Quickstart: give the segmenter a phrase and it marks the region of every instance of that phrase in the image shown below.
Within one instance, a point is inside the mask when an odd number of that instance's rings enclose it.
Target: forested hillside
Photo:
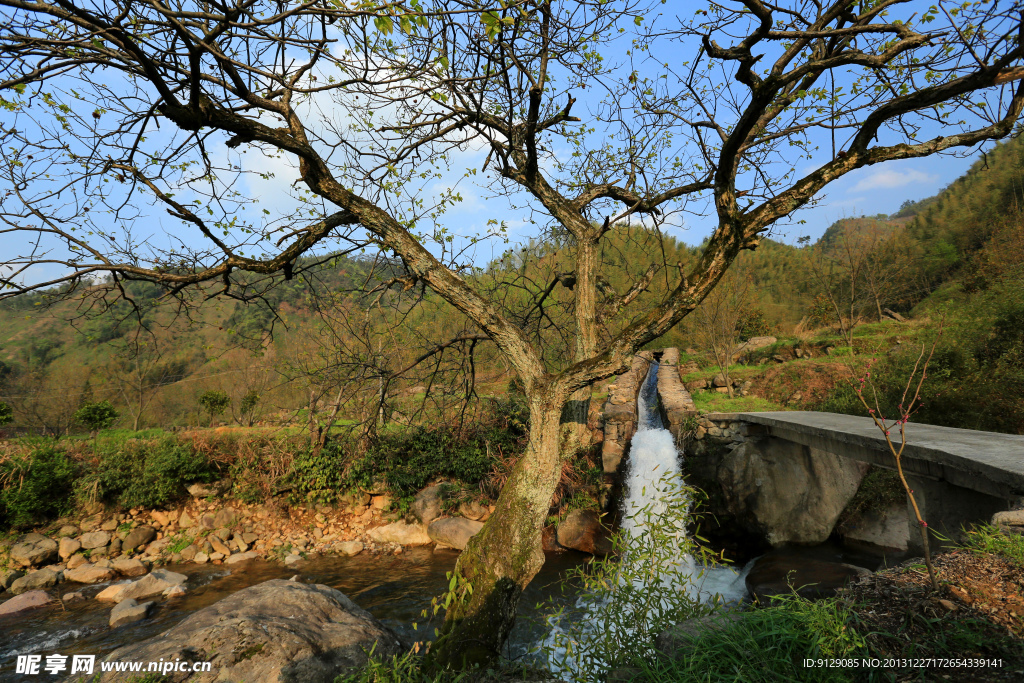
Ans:
[[[14,408],[14,428],[57,435],[77,428],[71,416],[83,403],[105,399],[119,408],[121,426],[132,428],[197,424],[221,420],[250,424],[263,421],[304,422],[312,412],[352,421],[412,421],[460,410],[484,395],[503,395],[512,379],[491,346],[457,313],[405,275],[400,262],[338,257],[298,263],[290,279],[236,281],[227,298],[212,287],[185,302],[146,282],[119,283],[129,300],[114,301],[108,282],[82,286],[70,296],[60,291],[23,296],[0,304],[0,399]],[[727,311],[726,336],[834,334],[852,348],[860,324],[901,317],[946,316],[947,336],[958,339],[959,351],[938,359],[947,379],[960,388],[985,386],[996,374],[1005,388],[1021,378],[1024,251],[1024,142],[1017,138],[997,146],[977,160],[969,172],[934,197],[906,202],[897,214],[851,217],[836,222],[813,244],[805,237],[794,246],[767,239],[754,251],[743,252],[723,283],[719,298],[706,304]],[[465,275],[508,304],[521,325],[541,341],[546,357],[568,363],[572,313],[570,243],[561,235],[516,247],[490,263],[467,268]],[[641,311],[645,300],[662,296],[672,276],[699,255],[700,249],[641,227],[612,231],[603,242],[600,316],[613,308]],[[694,314],[652,346],[687,347],[710,360],[714,342],[705,332],[712,317]],[[656,255],[661,266],[648,281],[631,267],[637,251]],[[198,398],[209,391],[227,395],[230,403],[220,414],[205,412]],[[847,397],[833,396],[829,409],[857,410]],[[1015,412],[999,401],[1003,391],[987,393],[983,403]],[[1014,432],[1014,426],[975,418],[975,422]],[[605,337],[619,330],[602,327]],[[956,421],[946,414],[932,420]],[[644,290],[629,294],[639,281]]]

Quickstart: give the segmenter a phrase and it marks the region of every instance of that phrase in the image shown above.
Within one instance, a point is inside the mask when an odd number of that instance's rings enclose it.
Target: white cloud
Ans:
[[[913,184],[930,184],[938,180],[938,176],[911,169],[900,171],[891,168],[887,169],[883,168],[875,171],[863,178],[847,191],[852,192],[861,192],[874,189],[892,189]]]

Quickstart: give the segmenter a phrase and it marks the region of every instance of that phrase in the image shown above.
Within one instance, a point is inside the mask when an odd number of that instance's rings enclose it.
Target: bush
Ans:
[[[115,449],[103,453],[98,467],[93,475],[99,497],[123,508],[136,507],[159,507],[184,495],[189,484],[197,482],[208,482],[216,479],[217,473],[213,465],[189,446],[170,436],[158,441],[127,440],[116,445]],[[85,482],[86,489],[94,482]]]
[[[67,453],[47,444],[35,449],[26,455],[14,457],[0,464],[0,515],[9,526],[16,528],[29,527],[70,512],[73,498],[71,494],[76,480],[77,468],[75,463]]]
[[[83,426],[91,432],[97,432],[109,428],[120,415],[108,401],[101,401],[93,403],[85,403],[74,415],[75,421]]]

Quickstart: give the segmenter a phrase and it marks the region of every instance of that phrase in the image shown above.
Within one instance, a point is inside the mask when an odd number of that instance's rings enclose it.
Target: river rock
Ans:
[[[782,551],[766,555],[756,560],[745,580],[746,586],[751,595],[762,602],[776,595],[792,595],[794,591],[802,597],[809,599],[818,599],[835,595],[836,591],[850,581],[871,573],[868,569],[848,564],[818,560]]]
[[[204,552],[199,552],[195,554],[193,561],[197,564],[204,564],[208,562],[210,558],[208,554]]]
[[[151,518],[158,524],[162,527],[166,527],[170,523],[171,519],[170,515],[166,512],[158,510],[151,511]]]
[[[60,539],[58,546],[58,555],[62,560],[66,560],[80,550],[82,546],[81,542],[72,538],[65,537]]]
[[[8,616],[32,609],[46,606],[49,602],[49,597],[45,590],[34,590],[25,592],[0,604],[0,617]]]
[[[101,530],[83,534],[80,538],[82,548],[91,550],[101,548],[107,546],[111,539],[111,533]]]
[[[139,604],[135,599],[127,598],[116,605],[111,612],[109,620],[109,624],[111,628],[116,628],[123,625],[143,620],[148,616],[149,611],[154,604],[152,601]]]
[[[116,577],[116,573],[113,569],[104,567],[98,567],[92,564],[85,564],[75,569],[66,571],[64,574],[66,580],[78,583],[87,584],[92,584],[110,581]]]
[[[475,521],[482,521],[488,514],[488,508],[475,501],[463,502],[459,507],[459,515],[465,518]]]
[[[464,550],[470,539],[483,528],[484,523],[461,518],[443,518],[431,522],[427,530],[430,539],[439,544],[462,550]]]
[[[84,596],[81,592],[71,592],[63,595],[61,601],[66,604],[72,604],[86,600]]]
[[[232,552],[222,540],[211,534],[209,541],[215,553],[219,553],[227,557]]]
[[[131,577],[136,577],[145,575],[148,571],[145,565],[139,559],[133,558],[120,558],[112,562],[112,569],[122,576]]]
[[[9,569],[5,570],[0,570],[0,593],[10,588],[14,581],[24,576],[24,572],[13,569]]]
[[[780,439],[765,438],[741,443],[725,454],[718,463],[716,476],[721,485],[727,508],[747,530],[765,537],[771,545],[776,546],[792,543],[808,545],[821,543],[830,536],[840,514],[855,494],[869,465],[824,451]]]
[[[182,529],[187,529],[193,527],[195,524],[195,520],[189,515],[187,511],[182,511],[182,512],[178,520],[178,526]]]
[[[179,585],[180,586],[173,586],[166,591],[162,594],[167,598],[174,598],[183,597],[187,592],[183,587]]]
[[[180,554],[182,560],[187,561],[191,561],[197,556],[198,548],[194,544],[190,544],[181,550]]]
[[[80,527],[73,525],[65,525],[60,528],[57,534],[58,538],[62,538],[74,536],[78,535],[80,531]]]
[[[232,555],[225,560],[225,564],[230,565],[244,564],[244,563],[253,561],[260,558],[256,552],[243,552]]]
[[[416,495],[415,499],[410,507],[412,514],[424,525],[428,525],[442,514],[442,505],[443,495],[445,484],[436,484],[425,488]]]
[[[655,647],[658,652],[667,657],[674,658],[680,649],[684,649],[703,634],[709,631],[724,629],[745,618],[745,612],[739,611],[720,611],[712,614],[683,621],[658,634],[655,639]]]
[[[569,512],[565,520],[558,525],[557,534],[557,542],[564,547],[596,555],[603,556],[611,552],[612,548],[607,529],[602,526],[600,514],[593,510],[585,510],[577,509]]]
[[[123,541],[121,545],[121,550],[126,553],[137,549],[142,546],[147,544],[154,540],[157,532],[154,528],[148,525],[140,525],[132,530]]]
[[[109,587],[95,597],[99,600],[104,601],[121,602],[130,598],[138,600],[159,595],[173,586],[185,584],[187,576],[164,569],[158,569],[134,582],[121,584]]]
[[[364,543],[357,541],[347,541],[335,544],[334,549],[340,554],[347,556],[356,556],[364,550]]]
[[[431,537],[420,525],[408,524],[403,521],[399,521],[388,525],[369,530],[366,535],[372,540],[381,543],[395,543],[403,545],[426,545],[432,542]]]
[[[58,543],[52,539],[37,533],[30,533],[19,537],[10,551],[10,559],[16,564],[23,567],[41,566],[55,560],[58,555]]]
[[[214,523],[216,527],[232,527],[239,522],[239,515],[237,511],[231,508],[224,508],[216,513],[214,519]]]
[[[210,484],[198,483],[190,485],[187,490],[190,495],[197,499],[201,498],[218,497],[230,490],[232,483],[230,479],[224,479]]]
[[[61,578],[59,574],[48,568],[44,568],[29,573],[15,580],[8,589],[12,594],[17,595],[35,590],[41,590],[53,587],[58,583]]]
[[[66,569],[74,569],[88,563],[88,559],[82,553],[77,553],[69,558],[66,563]]]
[[[191,615],[174,627],[152,639],[118,648],[105,661],[212,661],[212,671],[191,675],[188,683],[211,683],[215,681],[271,681],[283,683],[332,683],[339,676],[354,672],[365,665],[368,651],[373,647],[375,656],[386,658],[402,653],[403,649],[397,637],[343,594],[329,586],[279,580],[271,580],[239,591]],[[128,681],[134,674],[124,673],[107,674],[103,681]]]

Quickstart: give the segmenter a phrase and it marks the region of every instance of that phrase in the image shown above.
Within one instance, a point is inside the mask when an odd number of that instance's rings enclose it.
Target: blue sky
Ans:
[[[804,234],[816,239],[836,220],[844,217],[894,213],[906,199],[918,200],[932,195],[964,173],[977,155],[967,158],[947,155],[882,164],[857,170],[828,186],[816,205],[797,211],[788,221],[772,226],[771,237],[791,244]],[[462,260],[482,266],[511,245],[538,236],[541,226],[530,222],[532,218],[543,224],[543,216],[524,207],[538,204],[524,195],[493,198],[487,188],[473,183],[484,179],[480,174],[471,180],[463,177],[466,168],[480,169],[486,155],[479,145],[454,154],[449,168],[422,188],[424,197],[436,197],[452,186],[458,190],[464,201],[445,212],[440,222],[459,236],[455,248],[468,244],[469,238],[490,232],[489,221],[503,222],[508,228],[508,242],[498,236],[478,244]],[[250,175],[241,180],[252,200],[237,208],[237,213],[258,225],[264,220],[263,210],[279,216],[295,208],[292,185],[297,176],[290,158],[270,158],[254,150],[243,156],[227,151],[220,139],[211,147],[221,163],[241,163],[250,171],[276,173],[270,181]],[[162,208],[154,208],[132,226],[138,236],[144,231],[157,248],[172,245],[176,239],[198,242],[202,238],[166,215]],[[678,214],[663,229],[669,234],[689,244],[699,244],[716,227],[715,214],[707,204],[697,204],[690,213]],[[658,74],[662,59],[684,64],[699,48],[684,41],[669,44],[654,65],[649,60],[644,75]],[[795,170],[800,177],[831,158],[831,147],[818,140],[820,152],[798,162]],[[24,236],[0,236],[0,253],[23,253],[29,246]],[[587,108],[597,104],[588,94],[574,91],[581,99],[575,110],[588,123]],[[630,59],[620,45],[608,53],[621,61],[620,68],[633,68]],[[49,278],[60,274],[57,265],[35,269],[32,277]],[[13,120],[9,113],[0,111],[0,123],[9,129]],[[599,132],[587,141],[598,146],[605,141]],[[174,189],[183,199],[189,199],[189,188]],[[93,121],[88,115],[94,105],[90,104],[81,112],[87,121]],[[345,120],[346,113],[328,110],[329,114]],[[925,127],[924,134],[939,132]],[[680,12],[684,6],[669,7]]]

